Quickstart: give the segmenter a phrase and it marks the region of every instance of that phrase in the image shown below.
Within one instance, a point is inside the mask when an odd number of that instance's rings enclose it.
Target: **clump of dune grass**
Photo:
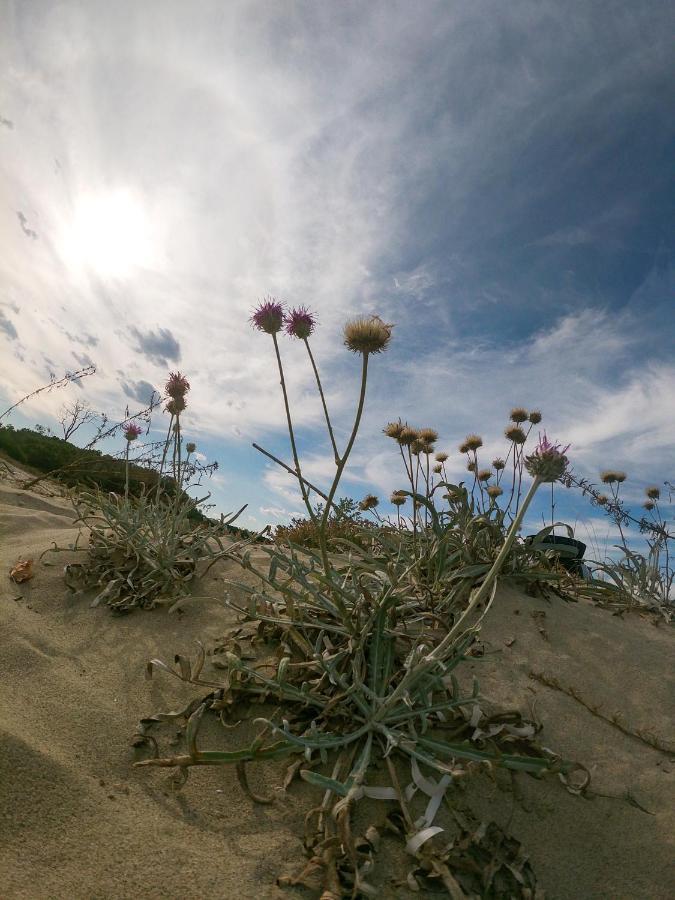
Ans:
[[[199,511],[209,496],[194,500],[187,492],[194,466],[191,461],[196,450],[194,442],[183,443],[181,416],[187,405],[186,396],[190,388],[186,378],[179,373],[171,373],[166,385],[167,401],[165,408],[170,418],[166,438],[163,445],[156,485],[142,489],[139,496],[131,495],[129,488],[130,451],[144,429],[137,422],[129,421],[123,429],[126,476],[124,494],[105,492],[97,488],[75,490],[70,494],[76,513],[75,523],[81,528],[73,547],[61,548],[56,545],[44,552],[43,556],[60,552],[82,552],[84,560],[64,566],[67,586],[76,592],[97,591],[91,606],[106,603],[115,613],[127,613],[136,608],[151,609],[159,604],[175,608],[188,595],[200,560],[207,560],[207,568],[228,553],[222,541],[224,530],[242,511],[215,524],[208,521]],[[172,477],[164,477],[167,464]]]
[[[318,531],[315,548],[271,545],[234,547],[230,556],[257,579],[255,586],[232,581],[227,602],[266,643],[265,659],[254,660],[239,638],[226,640],[213,659],[223,676],[201,676],[206,654],[201,645],[194,662],[178,656],[174,667],[154,658],[148,665],[149,675],[157,668],[203,690],[184,710],[143,718],[133,742],[151,746],[156,755],[138,762],[137,766],[174,768],[183,781],[195,765],[236,765],[242,785],[259,803],[271,801],[251,794],[245,766],[261,760],[290,760],[288,781],[295,773],[319,790],[318,804],[308,812],[305,846],[310,862],[301,874],[285,883],[305,884],[309,869],[319,876],[323,899],[374,895],[373,868],[379,833],[374,824],[355,834],[354,810],[364,797],[394,804],[400,834],[417,872],[435,873],[452,897],[467,874],[451,870],[453,854],[439,837],[443,829],[435,823],[437,811],[450,786],[476,769],[497,767],[539,775],[554,772],[567,779],[575,767],[536,742],[537,726],[516,713],[493,717],[486,713],[477,682],[470,693],[462,693],[455,672],[474,644],[482,617],[493,600],[498,577],[514,543],[520,523],[539,485],[560,477],[568,463],[562,449],[543,440],[526,461],[533,483],[492,558],[479,568],[463,563],[461,546],[454,560],[454,580],[444,581],[445,594],[434,597],[414,586],[420,558],[388,528],[380,527],[370,550],[348,539],[341,542],[341,553],[329,552],[328,523],[342,475],[357,435],[364,407],[371,357],[388,349],[393,327],[376,317],[355,319],[344,328],[345,344],[361,361],[361,382],[354,421],[343,450],[333,427],[309,341],[316,319],[304,308],[288,313],[280,302],[268,297],[252,315],[253,326],[271,336],[283,394],[294,467],[284,466],[296,476],[308,515]],[[336,470],[320,513],[311,505],[312,488],[302,474],[278,337],[285,323],[287,332],[305,342],[320,393]],[[256,703],[257,738],[236,750],[204,749],[200,729],[207,711],[217,712],[236,736],[243,708]],[[185,722],[182,751],[161,756],[150,729],[165,720]],[[426,513],[431,531],[437,536],[441,526],[433,504],[422,493],[401,491],[395,497],[409,498]],[[403,447],[419,440],[419,452],[429,457],[435,434],[430,429],[408,440],[402,429]],[[418,787],[428,796],[421,816],[411,799]],[[525,891],[514,876],[510,896],[532,896]],[[373,497],[364,504],[374,510]]]

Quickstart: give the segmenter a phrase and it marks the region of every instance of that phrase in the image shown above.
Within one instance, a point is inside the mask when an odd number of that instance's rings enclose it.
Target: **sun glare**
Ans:
[[[72,222],[68,230],[65,249],[69,264],[93,268],[100,276],[119,277],[129,275],[134,268],[148,265],[152,259],[154,249],[150,224],[142,205],[131,191],[120,189],[85,196],[77,204]]]

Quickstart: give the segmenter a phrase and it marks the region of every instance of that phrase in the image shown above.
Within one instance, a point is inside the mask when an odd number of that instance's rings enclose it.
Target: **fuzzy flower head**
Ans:
[[[485,482],[489,481],[493,474],[491,470],[487,469],[482,470],[478,471],[477,475],[478,481]]]
[[[277,333],[281,330],[284,320],[284,305],[273,297],[266,297],[258,306],[254,311],[250,318],[253,327],[272,335]]]
[[[136,440],[143,431],[143,428],[139,425],[134,423],[130,423],[124,427],[124,436],[128,442]]]
[[[656,505],[654,501],[652,500],[647,500],[643,505],[644,509],[648,511],[653,511]]]
[[[359,502],[359,509],[362,511],[367,511],[375,508],[379,505],[379,501],[378,497],[372,494],[368,494]]]
[[[399,507],[405,504],[407,500],[406,495],[399,491],[395,491],[391,494],[390,501],[395,506]]]
[[[496,458],[492,461],[492,465],[495,470],[498,471],[505,469],[506,464],[503,458]]]
[[[435,443],[438,439],[438,432],[432,428],[422,428],[419,433],[422,440],[429,444]]]
[[[398,440],[401,434],[406,427],[400,419],[396,422],[389,422],[382,431],[387,436],[393,439]]]
[[[542,413],[538,410],[532,410],[529,415],[529,422],[533,424],[539,424],[542,419]]]
[[[469,434],[463,443],[460,447],[460,452],[477,451],[483,444],[482,438],[476,434]]]
[[[539,443],[532,454],[525,458],[525,467],[529,474],[545,482],[553,482],[558,480],[565,474],[568,464],[566,453],[570,445],[563,447],[558,443],[553,443],[549,441],[545,432],[539,435]]]
[[[625,472],[616,470],[606,470],[601,473],[601,481],[606,484],[611,484],[616,483],[620,484],[624,482],[627,476]]]
[[[174,399],[182,399],[190,389],[190,385],[186,378],[179,372],[171,372],[165,386],[165,391],[168,396]]]
[[[647,487],[645,491],[647,497],[651,500],[658,500],[660,497],[660,491],[659,487],[655,486]]]
[[[305,340],[313,333],[316,323],[316,316],[305,307],[301,306],[293,309],[284,316],[286,334]]]
[[[510,420],[518,424],[525,422],[528,418],[529,414],[528,410],[523,407],[516,407],[511,410],[510,415]]]
[[[178,397],[170,399],[165,408],[173,417],[179,415],[186,407],[186,403],[184,397]]]
[[[506,428],[504,433],[507,438],[515,444],[521,445],[525,443],[527,436],[523,429],[518,425],[514,424]]]
[[[448,460],[448,455],[446,452],[442,451],[435,454],[435,460],[439,463],[443,463]]]
[[[475,461],[474,460],[470,460],[467,464],[466,468],[470,472],[475,473],[477,470],[477,465]]]
[[[487,489],[487,494],[492,500],[496,500],[500,496],[503,494],[503,490],[500,486],[496,485],[490,485]]]
[[[604,494],[598,494],[596,498],[596,503],[597,501],[598,505],[604,506],[605,505],[609,502],[609,498]]]
[[[399,445],[404,446],[410,446],[418,440],[419,436],[417,430],[405,424],[397,438]]]
[[[433,473],[436,474],[441,474],[442,472],[442,465],[440,464],[435,464],[433,468]]]
[[[369,354],[379,353],[387,349],[392,333],[393,325],[383,322],[379,315],[370,317],[361,317],[348,322],[344,328],[344,343],[353,353]]]
[[[196,444],[193,442],[188,442],[186,445],[186,450],[188,454],[193,454],[196,450]]]

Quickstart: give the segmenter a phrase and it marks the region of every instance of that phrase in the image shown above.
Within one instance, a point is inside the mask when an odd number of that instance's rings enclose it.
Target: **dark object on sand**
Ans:
[[[547,534],[544,538],[537,535],[531,535],[525,538],[525,542],[530,544],[541,550],[551,550],[555,552],[562,566],[568,571],[587,578],[587,570],[583,563],[586,548],[586,544],[573,538],[551,534]]]

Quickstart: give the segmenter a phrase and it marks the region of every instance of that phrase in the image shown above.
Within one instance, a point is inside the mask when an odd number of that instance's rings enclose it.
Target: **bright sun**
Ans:
[[[119,189],[84,196],[77,204],[73,220],[68,229],[65,248],[69,263],[94,269],[100,276],[121,277],[128,275],[135,267],[148,265],[152,259],[154,250],[150,224],[141,204],[129,190]]]

